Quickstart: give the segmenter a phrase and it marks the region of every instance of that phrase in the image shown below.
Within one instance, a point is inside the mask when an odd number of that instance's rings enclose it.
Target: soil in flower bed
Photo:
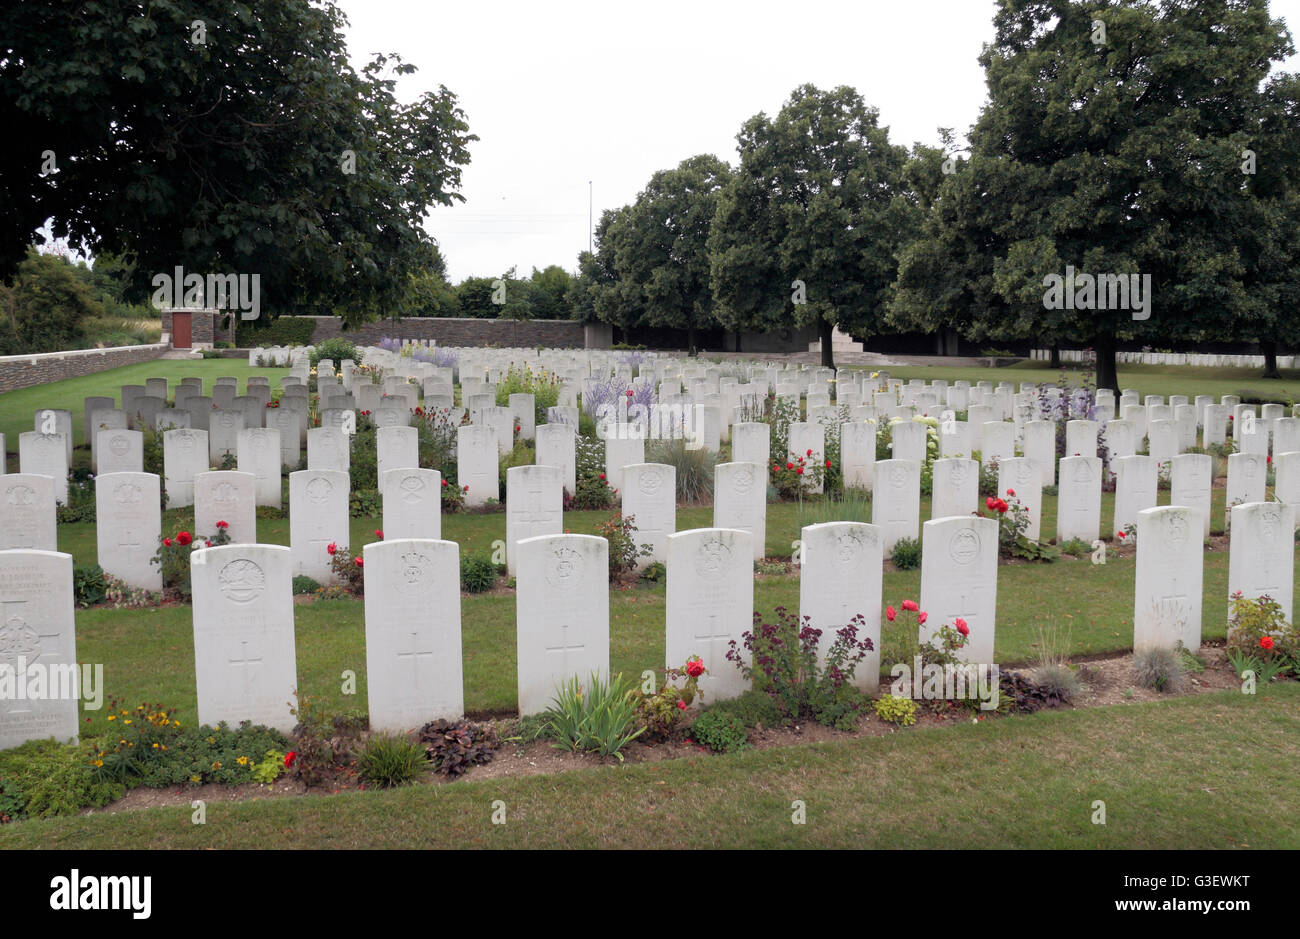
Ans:
[[[106,807],[85,810],[82,814],[109,813],[161,806],[190,805],[195,799],[210,803],[249,801],[286,796],[327,795],[369,788],[350,770],[345,770],[331,785],[308,789],[296,780],[282,779],[272,785],[250,784],[233,787],[216,784],[194,787],[161,789],[135,788]],[[757,750],[836,740],[877,737],[895,733],[928,731],[965,722],[1005,719],[1000,715],[982,712],[977,715],[959,705],[939,714],[922,704],[915,725],[904,729],[870,714],[852,731],[840,731],[809,722],[793,726],[757,727],[750,732],[750,746]],[[568,772],[579,769],[620,765],[617,759],[556,749],[548,740],[523,743],[504,741],[491,762],[471,768],[462,779],[496,779]],[[1137,685],[1130,653],[1078,657],[1073,660],[1084,683],[1084,693],[1065,709],[1143,703],[1175,696]],[[1182,696],[1240,688],[1240,681],[1229,667],[1223,646],[1202,646],[1200,653],[1207,666],[1202,673],[1187,673]],[[686,739],[657,744],[632,743],[624,749],[624,764],[648,763],[712,754],[709,750],[690,739],[688,730]],[[478,715],[470,719],[495,721],[499,733],[507,732],[512,718],[504,715]],[[430,771],[415,784],[444,785],[455,781]],[[882,681],[882,692],[889,690]]]

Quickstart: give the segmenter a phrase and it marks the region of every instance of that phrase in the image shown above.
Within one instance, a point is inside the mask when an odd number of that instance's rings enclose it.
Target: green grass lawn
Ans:
[[[232,849],[241,848],[1066,848],[1071,849],[1298,848],[1300,828],[1292,797],[1300,783],[1300,685],[1269,686],[1256,698],[1229,691],[1146,704],[1043,713],[954,726],[906,729],[892,735],[536,776],[406,787],[402,789],[208,804],[205,825],[192,825],[190,806],[69,817],[0,826],[0,848]],[[794,801],[805,803],[806,824],[792,824]],[[505,824],[492,825],[493,804],[504,803]],[[1106,824],[1093,824],[1096,801],[1105,802]]]

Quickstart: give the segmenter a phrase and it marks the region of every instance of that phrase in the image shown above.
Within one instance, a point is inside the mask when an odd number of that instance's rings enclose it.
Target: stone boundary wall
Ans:
[[[167,343],[149,345],[81,350],[0,357],[0,393],[41,385],[65,379],[87,375],[119,367],[158,359],[170,349]]]
[[[416,317],[369,322],[353,330],[343,331],[340,318],[329,316],[315,316],[316,326],[312,339],[313,343],[340,336],[359,344],[376,345],[383,337],[436,341],[439,345],[456,346],[495,346],[505,348],[547,347],[552,348],[586,348],[583,323],[573,320],[528,320]],[[253,338],[253,331],[244,331],[240,337],[245,343]]]

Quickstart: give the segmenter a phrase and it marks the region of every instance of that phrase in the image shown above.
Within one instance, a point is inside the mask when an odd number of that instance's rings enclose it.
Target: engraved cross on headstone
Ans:
[[[419,633],[415,631],[410,632],[411,640],[410,647],[411,651],[397,653],[397,658],[410,660],[413,670],[417,669],[421,658],[425,658],[431,661],[435,654],[433,650],[419,650]]]
[[[240,640],[240,658],[232,658],[227,661],[232,668],[243,669],[242,675],[245,687],[252,681],[252,670],[254,666],[259,666],[263,664],[263,659],[259,657],[254,658],[249,656],[247,649],[248,641]]]
[[[714,672],[715,666],[722,667],[714,657],[714,650],[723,643],[722,651],[723,659],[725,663],[725,654],[732,638],[719,624],[719,617],[716,612],[712,612],[707,615],[708,625],[703,634],[696,633],[693,638],[705,644],[703,658],[709,671]]]
[[[561,670],[563,675],[567,677],[571,674],[569,666],[569,653],[581,654],[585,652],[585,644],[570,644],[570,639],[568,635],[569,623],[560,623],[561,637],[560,645],[545,648],[545,652],[549,655],[557,653],[561,656]]]

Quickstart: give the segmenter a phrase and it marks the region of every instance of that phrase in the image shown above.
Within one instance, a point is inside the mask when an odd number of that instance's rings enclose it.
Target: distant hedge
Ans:
[[[316,325],[316,319],[309,317],[282,316],[266,321],[266,325],[251,326],[241,323],[239,330],[239,343],[242,347],[303,346],[311,344]]]

